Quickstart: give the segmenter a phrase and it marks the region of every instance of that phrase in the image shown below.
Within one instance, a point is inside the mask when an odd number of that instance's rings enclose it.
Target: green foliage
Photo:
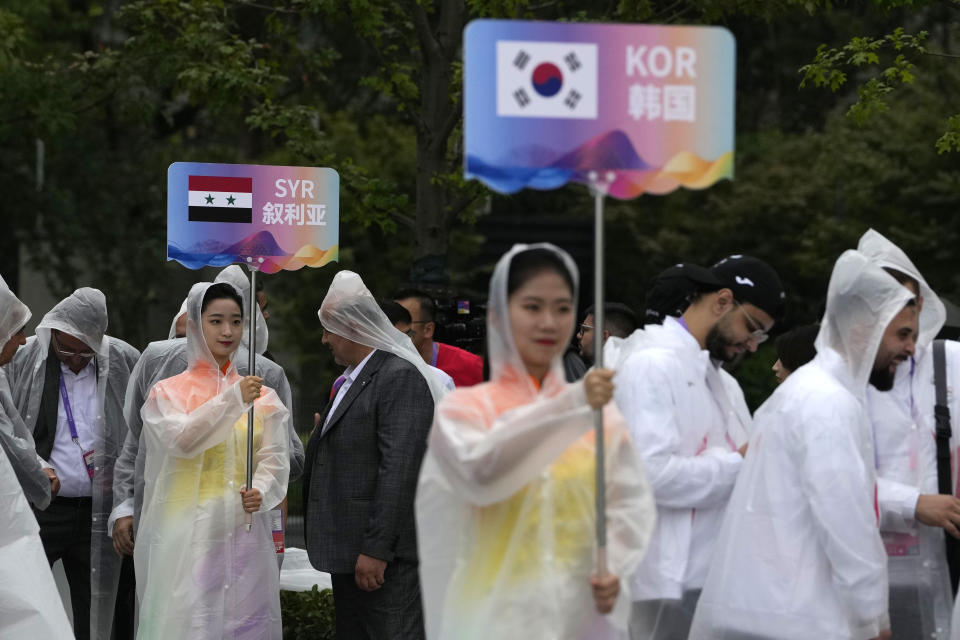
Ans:
[[[864,125],[889,109],[888,101],[893,91],[915,81],[917,68],[914,61],[941,54],[930,51],[926,45],[930,34],[925,30],[920,30],[915,34],[908,34],[903,27],[896,27],[893,31],[881,37],[854,36],[846,45],[837,48],[820,45],[812,62],[801,67],[801,86],[829,87],[833,92],[841,89],[848,81],[848,72],[855,72],[860,83],[857,87],[857,100],[848,108],[847,115],[857,124]],[[950,117],[947,129],[936,141],[935,145],[940,154],[957,148],[956,119]],[[904,1],[881,2],[875,3],[887,9],[902,6],[910,6],[927,3]],[[859,68],[877,67],[873,74],[865,78]]]
[[[947,128],[943,135],[937,140],[936,145],[938,153],[944,153],[953,150],[960,151],[960,114],[948,118]]]
[[[760,347],[757,352],[746,358],[736,372],[736,378],[742,389],[749,409],[753,412],[772,394],[777,385],[775,377],[772,371],[772,367],[777,358],[775,346],[769,342]]]
[[[328,588],[320,592],[315,584],[311,591],[302,592],[280,591],[283,626],[283,640],[333,640],[335,636],[335,617],[332,591]]]
[[[23,22],[18,16],[7,11],[0,9],[0,70],[5,72],[20,62],[17,52],[24,42],[26,34]]]

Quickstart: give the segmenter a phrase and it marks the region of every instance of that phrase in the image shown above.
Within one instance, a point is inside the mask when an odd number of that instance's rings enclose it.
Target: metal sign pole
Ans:
[[[604,306],[604,234],[603,215],[605,191],[596,179],[596,175],[591,173],[592,190],[594,194],[595,213],[594,228],[594,310],[593,315],[594,337],[594,361],[596,368],[603,368]],[[593,409],[596,457],[595,464],[595,489],[597,556],[596,561],[598,576],[604,576],[608,573],[607,552],[605,482],[605,452],[603,409]]]
[[[256,375],[255,363],[256,353],[256,279],[257,269],[251,265],[251,276],[248,315],[249,313],[248,358],[248,375]],[[255,403],[248,413],[246,464],[246,486],[248,491],[252,489],[253,459],[254,429],[254,417]],[[246,529],[249,533],[252,528],[252,513],[246,512]]]

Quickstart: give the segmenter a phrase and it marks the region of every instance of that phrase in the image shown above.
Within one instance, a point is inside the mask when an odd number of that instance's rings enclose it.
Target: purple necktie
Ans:
[[[331,389],[329,399],[331,400],[334,398],[341,387],[346,380],[346,376],[340,375],[335,381]]]

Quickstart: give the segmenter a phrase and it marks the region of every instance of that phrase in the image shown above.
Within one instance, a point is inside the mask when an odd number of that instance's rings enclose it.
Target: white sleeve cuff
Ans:
[[[41,468],[46,469],[53,469],[52,464],[51,466],[48,462],[38,455],[37,454],[37,459],[40,464]]]
[[[912,525],[916,517],[916,509],[920,493],[919,489],[914,489],[913,491],[906,495],[902,501],[901,514],[906,523]]]
[[[133,498],[126,498],[123,502],[113,509],[109,517],[107,525],[107,535],[112,538],[112,534],[115,523],[117,520],[123,517],[130,517],[134,516],[134,502]]]

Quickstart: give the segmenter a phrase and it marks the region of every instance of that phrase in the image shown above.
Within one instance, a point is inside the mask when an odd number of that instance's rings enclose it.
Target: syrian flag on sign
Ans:
[[[497,101],[497,116],[592,119],[597,118],[598,57],[596,44],[588,43],[511,41],[497,41],[496,49]]]
[[[199,176],[189,175],[188,180],[188,219],[192,222],[211,222],[244,223],[248,224],[252,222],[252,177],[231,177]]]

